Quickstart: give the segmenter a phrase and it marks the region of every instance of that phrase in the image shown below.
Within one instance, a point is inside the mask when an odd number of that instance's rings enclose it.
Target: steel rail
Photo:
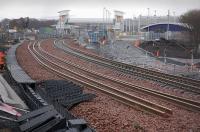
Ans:
[[[137,66],[124,63],[111,60],[107,58],[101,57],[97,55],[89,54],[91,53],[84,52],[78,49],[75,49],[69,46],[67,46],[67,45],[64,40],[63,43],[64,44],[69,48],[73,50],[75,50],[83,54],[86,54],[87,55],[95,58],[98,59],[105,61],[111,62],[117,65],[122,65],[122,67],[127,67],[127,69],[131,68],[142,71],[143,72],[148,72],[152,74],[157,74],[161,76],[167,77],[171,79],[177,79],[175,80],[179,79],[179,81],[182,81],[189,84],[193,83],[192,85],[196,86],[200,86],[200,81],[198,80],[193,79],[179,76],[174,75],[170,74],[163,73],[152,69],[148,69],[140,67]]]
[[[97,89],[109,95],[113,98],[120,101],[121,102],[130,106],[134,107],[135,105],[138,106],[144,110],[145,110],[152,113],[166,117],[167,117],[172,114],[172,110],[170,109],[159,105],[143,99],[132,95],[128,93],[114,88],[93,80],[84,76],[71,71],[71,70],[61,66],[56,63],[55,63],[48,59],[43,56],[41,56],[38,52],[34,50],[34,53],[30,48],[30,44],[28,47],[29,51],[39,63],[40,64],[48,69],[52,69],[50,70],[56,72],[56,74],[66,79],[66,78],[80,83],[90,87],[93,88]],[[88,82],[78,79],[76,78],[78,77],[73,77],[70,75],[65,74],[57,69],[60,68],[61,68],[65,70],[66,71],[78,76],[79,77],[83,78],[88,81]],[[51,66],[48,65],[43,62],[44,60],[51,64],[52,65],[56,66],[56,69]],[[42,58],[43,61],[41,61]],[[93,84],[90,83],[93,82]],[[33,47],[34,49],[34,46]],[[40,56],[40,59],[39,58]]]
[[[188,84],[183,82],[185,81],[180,82],[179,80],[176,80],[181,77],[176,76],[169,74],[167,74],[152,70],[139,67],[133,66],[134,65],[130,65],[123,63],[114,61],[104,58],[98,56],[98,60],[100,58],[101,61],[105,61],[107,63],[103,63],[103,65],[111,67],[111,66],[116,69],[116,68],[122,70],[120,71],[125,71],[127,73],[132,73],[142,77],[146,77],[147,79],[154,80],[158,82],[160,82],[177,87],[179,87],[187,90],[192,92],[200,94],[200,89],[197,85],[200,85],[196,82],[199,82],[200,84],[200,81],[196,80],[193,80],[195,83],[196,81],[195,85]],[[71,50],[78,51],[76,52],[80,51],[79,53],[83,52],[77,49],[74,49],[68,46],[67,47]],[[175,79],[176,78],[168,78],[168,76],[173,76],[177,78]],[[189,82],[187,80],[188,78],[183,78],[186,80],[186,81],[184,82]],[[84,55],[90,54],[84,52],[86,54]],[[92,61],[94,62],[95,60],[93,59]],[[87,60],[90,60],[88,57]],[[90,55],[90,57],[92,57],[91,54]],[[100,63],[99,61],[96,63]],[[155,75],[153,74],[158,73]],[[94,55],[93,58],[95,58]],[[76,53],[72,53],[74,54]],[[190,78],[189,80],[191,80]],[[77,54],[76,55],[77,57]]]
[[[192,100],[184,98],[179,97],[174,95],[169,95],[171,94],[164,93],[151,89],[137,85],[124,81],[107,76],[100,73],[95,72],[91,70],[89,70],[83,67],[67,61],[49,53],[43,49],[42,50],[41,43],[38,44],[38,49],[43,53],[50,57],[51,57],[59,61],[59,62],[67,64],[73,67],[75,67],[87,73],[92,76],[98,76],[98,78],[100,78],[111,81],[120,85],[124,87],[126,87],[130,89],[138,91],[146,94],[158,97],[164,100],[169,101],[173,103],[177,104],[186,108],[190,110],[196,111],[200,111],[200,102],[199,102]]]

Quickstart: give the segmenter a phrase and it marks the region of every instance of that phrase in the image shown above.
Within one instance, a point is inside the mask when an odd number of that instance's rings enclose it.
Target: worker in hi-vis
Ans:
[[[4,69],[5,61],[5,56],[4,52],[0,51],[0,70],[3,70]]]

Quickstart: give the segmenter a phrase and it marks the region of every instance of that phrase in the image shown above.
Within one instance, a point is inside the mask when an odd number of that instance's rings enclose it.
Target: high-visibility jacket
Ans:
[[[158,58],[160,56],[160,52],[161,51],[157,50],[156,55]]]
[[[5,54],[2,52],[0,52],[0,65],[3,65],[5,62]]]

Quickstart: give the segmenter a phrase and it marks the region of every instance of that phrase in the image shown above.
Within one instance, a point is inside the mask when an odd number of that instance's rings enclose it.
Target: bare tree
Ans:
[[[6,18],[4,19],[0,22],[0,25],[3,31],[4,31],[8,30],[9,26],[9,24],[10,20]]]
[[[190,29],[188,30],[190,35],[191,41],[195,46],[196,52],[197,50],[200,46],[200,10],[198,9],[194,9],[196,10],[191,10],[180,16],[180,22],[181,22]]]
[[[41,27],[50,27],[55,24],[56,24],[57,21],[55,20],[39,20],[32,18],[28,18],[30,17],[22,18],[22,17],[18,19],[11,19],[13,20],[5,19],[0,22],[0,26],[1,28],[6,30],[7,28],[8,30],[8,25],[10,29],[12,29],[16,27],[18,31],[24,31],[24,30],[29,28],[30,29],[34,28],[35,29],[39,29]]]

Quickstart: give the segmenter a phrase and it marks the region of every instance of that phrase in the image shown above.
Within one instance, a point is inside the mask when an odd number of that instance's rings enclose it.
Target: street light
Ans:
[[[168,16],[167,14],[168,18],[167,33],[167,40],[169,40],[169,23],[170,19],[169,21],[170,14],[170,10],[168,10]]]
[[[108,32],[107,30],[108,34],[108,41],[110,37],[109,28],[110,30],[110,25],[111,13],[108,9],[107,12],[108,10]]]
[[[105,34],[104,32],[105,28],[105,14],[106,8],[104,6],[103,11],[103,37]]]
[[[148,25],[148,41],[149,39],[149,18],[150,12],[150,8],[147,8],[148,12],[148,17],[147,22],[148,20],[147,25],[148,23],[147,27]]]
[[[137,20],[136,19],[138,18],[134,17],[133,22],[133,35],[136,31],[134,30],[136,30],[135,28],[137,21],[136,23]]]
[[[154,11],[155,13],[154,15],[155,23],[157,23],[157,17],[156,19],[157,15],[156,17],[156,10]]]
[[[173,12],[174,18],[174,23],[176,23],[175,12]]]
[[[8,42],[10,38],[10,32],[9,31],[10,27],[10,23],[9,21],[6,25],[7,30],[8,34]]]
[[[164,64],[166,64],[166,47],[164,50]]]
[[[106,23],[106,31],[107,35],[106,33],[107,37],[108,39],[108,30],[109,26],[108,28],[109,16],[109,11],[110,10],[106,9],[107,18]]]
[[[138,28],[139,38],[140,40],[141,38],[140,34],[141,34],[140,30],[141,26],[141,13],[139,16]]]
[[[108,36],[108,27],[109,15],[109,10],[106,9],[106,30]]]
[[[193,71],[194,59],[193,52],[193,48],[191,51],[191,70]]]

